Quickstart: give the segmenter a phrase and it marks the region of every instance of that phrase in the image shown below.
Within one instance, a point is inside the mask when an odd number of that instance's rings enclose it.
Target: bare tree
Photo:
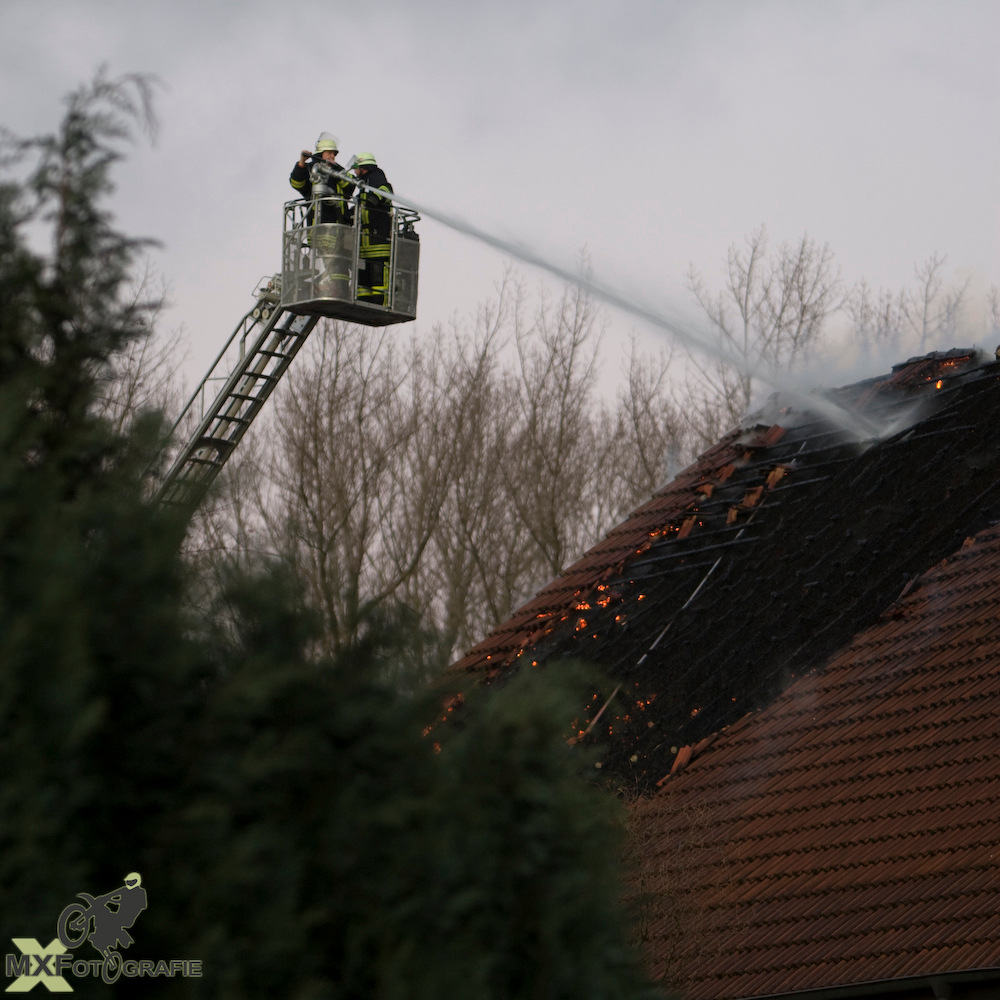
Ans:
[[[266,469],[271,498],[262,509],[272,547],[290,554],[322,618],[330,650],[335,652],[356,639],[369,609],[388,600],[415,571],[437,521],[446,476],[447,455],[439,436],[439,395],[434,385],[435,371],[411,346],[399,345],[392,332],[324,323],[310,342],[308,363],[291,375],[276,401],[272,451]]]
[[[860,281],[848,297],[846,306],[856,336],[866,354],[880,348],[916,350],[921,353],[943,346],[956,335],[969,284],[968,279],[959,286],[945,284],[944,268],[947,258],[936,253],[923,262],[914,265],[915,286],[896,292],[881,289],[875,294],[865,280]]]
[[[618,390],[617,403],[618,442],[614,451],[613,488],[606,491],[615,501],[602,519],[606,522],[618,518],[634,505],[644,500],[671,479],[690,450],[690,433],[683,415],[675,400],[676,388],[672,379],[673,351],[664,351],[655,358],[640,352],[633,338],[627,360],[626,381]]]
[[[925,352],[933,345],[939,345],[954,335],[968,285],[968,279],[959,287],[945,287],[943,269],[947,258],[936,254],[914,267],[917,282],[915,290],[903,292],[900,301],[901,315],[916,337],[920,351]]]
[[[709,292],[702,277],[692,268],[689,272],[689,287],[709,319],[716,336],[716,357],[710,360],[690,354],[691,376],[685,391],[685,409],[691,430],[702,444],[716,440],[719,432],[737,423],[750,406],[756,375],[763,370],[788,370],[818,345],[826,318],[842,306],[842,284],[830,248],[804,236],[796,245],[784,244],[769,255],[766,230],[762,226],[747,237],[744,249],[732,244],[728,253],[726,286],[718,293]]]
[[[455,453],[461,456],[433,542],[434,554],[428,564],[451,611],[442,618],[456,649],[465,648],[505,617],[668,478],[669,465],[683,449],[680,420],[670,401],[669,354],[653,359],[640,355],[633,342],[628,361],[627,382],[619,389],[615,407],[598,389],[600,315],[583,292],[568,289],[554,304],[544,299],[533,310],[522,286],[508,274],[495,309],[480,317],[478,337],[458,340],[454,362],[461,373],[451,381],[462,404],[454,407]],[[506,353],[508,323],[513,357]]]
[[[451,649],[469,645],[489,626],[506,616],[522,592],[530,565],[527,532],[513,512],[502,470],[515,433],[516,408],[502,364],[511,293],[506,279],[495,304],[481,307],[472,337],[453,329],[446,361],[450,375],[444,383],[445,437],[454,465],[427,557],[412,585],[435,595],[435,616],[444,639]]]
[[[855,337],[866,354],[870,354],[873,350],[898,348],[902,329],[902,319],[899,294],[882,289],[874,292],[865,279],[861,279],[848,297],[844,307],[851,320]]]
[[[544,299],[531,317],[525,315],[523,296],[519,295],[514,315],[514,338],[518,362],[509,380],[509,391],[517,401],[517,435],[504,456],[503,469],[507,494],[531,540],[534,557],[548,577],[560,572],[569,556],[579,552],[584,538],[592,538],[598,529],[595,472],[603,465],[614,438],[613,418],[595,400],[600,331],[597,327],[599,313],[593,301],[579,286],[565,290],[554,308]]]
[[[234,457],[225,465],[215,486],[194,511],[185,546],[188,558],[201,567],[200,577],[210,587],[219,583],[218,574],[224,563],[233,563],[247,569],[260,560],[278,555],[272,548],[263,512],[268,504],[268,485],[264,467],[270,450],[267,443],[270,437],[272,422],[265,416],[246,432]]]
[[[146,311],[146,335],[128,341],[123,348],[111,354],[95,373],[96,397],[94,403],[95,412],[105,418],[120,432],[124,432],[140,412],[154,410],[166,412],[176,406],[180,388],[178,372],[184,359],[180,332],[160,336],[156,331],[157,322],[162,313],[163,295],[151,293],[152,277],[148,270],[133,284],[128,295],[128,308],[130,312]]]
[[[206,518],[201,544],[212,552],[231,546],[289,554],[323,622],[328,648],[335,650],[355,640],[372,613],[401,608],[434,630],[444,656],[468,647],[598,538],[623,513],[646,495],[680,445],[676,411],[668,404],[667,355],[654,362],[633,350],[627,384],[613,405],[597,388],[601,315],[583,291],[571,289],[534,307],[515,277],[507,273],[495,301],[481,307],[472,331],[458,325],[418,340],[400,341],[397,333],[331,324],[319,328],[277,394],[269,432],[244,442]]]

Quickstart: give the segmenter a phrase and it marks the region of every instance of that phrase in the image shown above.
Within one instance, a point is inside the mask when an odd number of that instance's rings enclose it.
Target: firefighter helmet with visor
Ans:
[[[329,132],[322,131],[317,141],[315,149],[316,154],[320,154],[326,151],[339,152],[339,142],[336,136]]]

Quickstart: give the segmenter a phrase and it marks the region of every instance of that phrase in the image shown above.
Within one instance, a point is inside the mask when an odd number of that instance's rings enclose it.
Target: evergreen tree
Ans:
[[[225,573],[213,606],[196,615],[184,603],[190,590],[179,548],[185,527],[176,515],[148,504],[141,481],[160,426],[154,416],[120,435],[94,413],[94,387],[116,352],[149,332],[150,305],[136,304],[123,292],[141,244],[118,235],[102,207],[119,144],[133,124],[148,121],[148,81],[98,79],[72,96],[58,135],[6,146],[29,166],[28,181],[0,186],[0,765],[0,941],[32,937],[47,946],[63,908],[79,893],[105,894],[139,871],[149,904],[130,929],[135,943],[119,950],[129,962],[186,959],[202,962],[201,978],[135,977],[119,964],[116,984],[70,976],[77,995],[332,998],[619,998],[646,994],[620,906],[617,859],[621,826],[612,799],[580,777],[581,757],[561,735],[574,701],[560,683],[531,673],[501,691],[480,693],[453,719],[440,720],[443,694],[422,683],[401,684],[392,667],[413,644],[395,627],[378,621],[334,661],[315,661],[316,625],[305,612],[298,583],[280,563],[253,573]],[[48,251],[33,250],[39,225],[52,237]],[[74,957],[95,960],[92,942],[82,941]]]
[[[140,817],[155,813],[178,771],[171,752],[174,720],[159,709],[194,695],[187,676],[192,664],[181,619],[180,524],[142,502],[140,473],[155,437],[155,422],[141,423],[131,438],[118,437],[92,413],[95,383],[115,352],[135,338],[148,336],[152,304],[123,302],[122,290],[139,244],[118,235],[99,203],[109,190],[109,171],[131,121],[145,121],[149,83],[137,77],[115,82],[101,76],[71,96],[58,134],[22,142],[5,135],[6,160],[28,165],[28,181],[0,185],[0,725],[0,759],[5,777],[0,796],[0,886],[4,887],[3,936],[24,935],[43,915],[58,916],[68,887],[84,889],[123,877],[118,849],[130,843]],[[44,252],[31,249],[43,233],[51,242]]]

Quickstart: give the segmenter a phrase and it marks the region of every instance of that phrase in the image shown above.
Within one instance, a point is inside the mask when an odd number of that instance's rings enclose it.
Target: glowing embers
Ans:
[[[600,617],[598,621],[609,622],[608,615],[600,616],[600,613],[623,601],[622,593],[606,584],[598,584],[592,593],[584,597],[578,590],[572,610],[576,615],[563,615],[558,621],[563,622],[571,621],[573,633],[581,633],[587,631],[593,623],[590,617],[579,612],[593,612]],[[614,624],[622,625],[627,617],[620,613],[613,618]],[[593,631],[590,636],[594,641],[600,638],[598,631]],[[550,628],[545,634],[554,630]]]
[[[422,736],[427,737],[434,729],[439,724],[448,722],[455,712],[465,704],[465,697],[460,691],[446,698],[441,706],[443,710],[434,721],[422,730]],[[437,743],[434,744],[435,753],[440,751],[440,745]]]
[[[634,565],[642,561],[641,575],[659,572],[656,566],[665,557],[687,559],[691,551],[714,543],[698,536],[723,527],[727,501],[721,498],[724,492],[739,496],[747,487],[733,482],[746,476],[745,467],[770,435],[781,436],[783,428],[734,432],[669,486],[658,493],[516,613],[514,617],[466,654],[457,666],[470,671],[491,667],[485,656],[491,652],[493,664],[512,665],[521,651],[537,656],[543,643],[558,643],[560,634],[579,644],[588,636],[600,642],[636,621],[633,612],[646,595],[635,595]],[[599,580],[620,580],[626,598]],[[689,539],[674,551],[669,543]],[[742,438],[742,446],[734,447],[734,439]],[[748,486],[760,482],[760,473]]]
[[[620,596],[615,592],[610,590],[608,586],[604,584],[599,584],[596,589],[597,596],[592,601],[584,599],[580,601],[576,604],[574,609],[578,611],[588,611],[595,607],[602,608],[607,608],[616,597],[620,600]]]
[[[616,696],[621,687],[619,683],[593,717],[589,719],[585,728],[579,728],[583,724],[575,718],[570,727],[576,730],[575,735],[569,738],[567,742],[571,745],[578,743],[590,734]],[[600,695],[596,691],[591,697],[588,706],[588,710],[592,710],[599,702]]]
[[[623,691],[624,683],[619,683],[605,701],[597,694],[591,695],[585,714],[589,718],[574,720],[572,727],[574,731],[568,741],[571,746],[590,738],[605,746],[605,754],[601,765],[619,770],[623,766],[627,766],[633,777],[644,782],[649,775],[646,768],[650,749],[657,750],[660,744],[652,732],[658,724],[647,716],[657,699],[657,692],[641,693],[642,683],[635,680],[630,686],[632,691]]]
[[[951,376],[959,374],[967,368],[978,363],[978,357],[975,349],[953,349],[947,352],[934,352],[893,366],[891,378],[884,381],[915,387],[932,382],[937,382],[944,376]]]

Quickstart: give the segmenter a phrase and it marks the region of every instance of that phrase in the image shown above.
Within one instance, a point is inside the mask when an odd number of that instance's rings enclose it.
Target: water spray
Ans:
[[[401,206],[410,208],[456,231],[494,248],[524,263],[545,271],[563,281],[577,286],[605,303],[632,315],[663,331],[686,347],[729,365],[751,378],[760,380],[782,394],[808,403],[811,407],[860,440],[868,440],[882,436],[878,428],[856,412],[845,409],[832,400],[815,392],[804,391],[784,375],[765,365],[748,365],[746,359],[727,349],[725,345],[700,334],[692,323],[676,315],[670,315],[633,297],[627,297],[614,288],[594,278],[552,262],[522,243],[505,239],[444,211],[416,202],[412,199],[371,187],[358,179],[357,187],[374,193]]]

